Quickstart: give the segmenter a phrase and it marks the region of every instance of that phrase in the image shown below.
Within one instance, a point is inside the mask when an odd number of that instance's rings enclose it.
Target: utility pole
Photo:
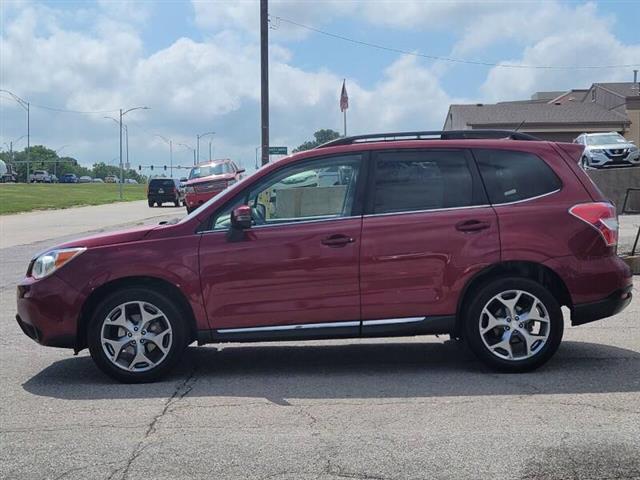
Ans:
[[[123,201],[123,184],[124,180],[123,157],[123,137],[122,139],[123,124],[122,122],[123,116],[132,111],[142,109],[147,111],[150,107],[143,106],[141,107],[134,107],[127,110],[123,112],[122,107],[119,111],[119,157],[120,171],[119,194],[119,199]],[[128,145],[127,147],[127,162],[128,160]],[[128,141],[128,134],[127,136],[127,143]]]
[[[261,155],[262,165],[266,165],[269,161],[269,107],[268,60],[268,0],[260,0],[260,27],[261,49],[261,148],[262,146]]]
[[[0,92],[6,93],[12,97],[27,113],[27,159],[26,163],[27,167],[26,179],[26,183],[29,183],[30,163],[30,103],[11,92],[0,88]]]

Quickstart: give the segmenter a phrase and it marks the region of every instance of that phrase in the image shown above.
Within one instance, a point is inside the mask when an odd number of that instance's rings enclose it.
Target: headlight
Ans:
[[[192,186],[186,186],[185,191],[185,193],[195,193],[195,188]]]
[[[638,151],[638,147],[634,145],[632,146],[630,146],[629,149],[632,153],[633,152]]]
[[[41,255],[34,260],[30,273],[33,278],[38,279],[44,278],[54,272],[77,256],[84,252],[87,249],[84,247],[80,247],[76,248],[70,248],[53,250]]]
[[[602,149],[592,149],[591,148],[590,153],[604,153],[604,150]]]

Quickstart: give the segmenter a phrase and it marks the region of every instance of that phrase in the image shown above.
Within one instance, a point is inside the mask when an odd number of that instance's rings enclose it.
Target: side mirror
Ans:
[[[231,224],[232,228],[240,230],[245,230],[251,228],[252,223],[251,208],[247,205],[241,205],[234,208],[231,213]]]

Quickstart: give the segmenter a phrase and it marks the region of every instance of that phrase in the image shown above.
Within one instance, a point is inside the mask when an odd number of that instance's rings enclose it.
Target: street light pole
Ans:
[[[134,107],[127,110],[119,109],[119,120],[116,120],[111,117],[103,117],[105,118],[109,118],[115,121],[119,124],[119,161],[120,171],[119,194],[119,199],[123,201],[123,185],[124,179],[123,156],[123,140],[122,136],[123,124],[123,117],[128,113],[132,111],[141,109],[146,110],[150,109],[150,107],[143,106],[141,107]],[[127,127],[126,142],[126,158],[128,164],[128,129]]]
[[[157,134],[154,135],[160,138],[164,141],[164,142],[168,144],[170,148],[170,175],[172,179],[173,177],[173,172],[172,174],[173,166],[173,144],[172,139],[169,139],[161,135]]]
[[[123,111],[121,108],[119,111],[119,159],[120,171],[119,194],[119,198],[122,202],[123,198],[123,179],[122,144],[122,123]]]
[[[196,151],[197,153],[197,161],[199,164],[200,159],[199,152],[199,142],[202,137],[210,135],[215,135],[215,132],[213,131],[209,132],[208,132],[201,134],[196,135],[197,139]]]

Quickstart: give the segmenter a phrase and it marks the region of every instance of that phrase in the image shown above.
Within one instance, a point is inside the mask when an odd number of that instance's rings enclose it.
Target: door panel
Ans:
[[[226,231],[203,234],[200,247],[200,267],[203,291],[208,317],[213,328],[235,328],[277,325],[318,323],[360,320],[358,264],[362,218],[358,216],[314,222],[257,227],[246,231],[244,240],[235,243],[227,240]],[[332,243],[331,239],[346,238],[352,241]]]
[[[442,148],[377,152],[373,157],[373,174],[371,178],[367,215],[363,219],[361,273],[362,319],[397,319],[455,315],[460,291],[471,276],[489,264],[499,261],[500,255],[498,222],[494,211],[488,204],[473,158],[467,150]]]
[[[495,213],[490,206],[465,209],[375,216],[367,216],[363,219],[361,272],[362,319],[414,317],[455,314],[460,292],[469,278],[486,266],[500,260],[498,225]],[[461,231],[455,226],[470,221],[476,221],[488,224],[487,228],[469,231]]]

